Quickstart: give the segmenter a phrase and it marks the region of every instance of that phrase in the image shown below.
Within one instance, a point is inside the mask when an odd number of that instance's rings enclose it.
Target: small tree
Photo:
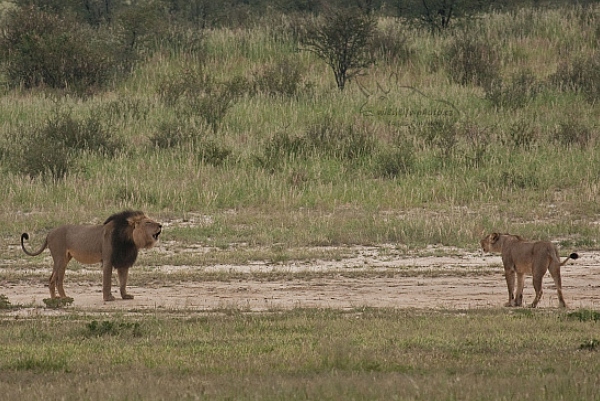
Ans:
[[[302,41],[307,50],[312,52],[328,64],[333,71],[338,89],[343,90],[347,81],[367,67],[374,61],[368,51],[368,45],[375,31],[375,20],[372,16],[362,13],[356,9],[341,8],[329,10],[321,20],[308,27],[306,34]]]

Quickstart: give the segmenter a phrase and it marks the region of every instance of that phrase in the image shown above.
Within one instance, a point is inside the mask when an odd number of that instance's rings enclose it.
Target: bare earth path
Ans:
[[[467,309],[500,307],[507,299],[506,288],[499,257],[474,254],[461,256],[377,258],[370,256],[368,250],[354,257],[337,261],[320,261],[272,265],[262,264],[237,266],[189,267],[160,266],[152,269],[161,279],[142,286],[131,285],[128,291],[135,296],[134,300],[104,303],[101,296],[100,275],[91,270],[80,269],[66,272],[65,288],[68,295],[74,298],[73,308],[80,310],[103,311],[175,310],[206,311],[228,308],[259,311],[297,308],[331,308],[344,309],[364,307]],[[581,258],[562,267],[563,289],[569,308],[600,308],[600,252],[581,253]],[[43,299],[49,296],[47,287],[41,279],[18,283],[2,279],[7,269],[3,267],[0,271],[0,294],[7,296],[11,304],[28,306],[14,314],[43,313]],[[182,280],[170,275],[187,269],[196,273],[220,271],[232,273],[247,273],[247,279],[237,274],[234,279],[208,280]],[[548,274],[544,280],[544,295],[538,308],[556,308],[558,303],[552,279]],[[531,302],[534,294],[530,277],[525,284],[525,302]],[[135,266],[130,272],[131,278],[143,271],[147,274],[145,266]],[[274,273],[271,278],[267,273],[256,279],[252,272]]]

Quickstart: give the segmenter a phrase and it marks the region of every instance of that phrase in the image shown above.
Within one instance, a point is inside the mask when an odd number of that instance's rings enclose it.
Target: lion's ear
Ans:
[[[133,215],[135,216],[128,217],[127,220],[128,224],[135,227],[136,225],[142,221],[143,217],[144,216],[137,215]]]
[[[498,241],[500,237],[500,234],[498,233],[492,233],[490,237],[491,242],[494,243]]]

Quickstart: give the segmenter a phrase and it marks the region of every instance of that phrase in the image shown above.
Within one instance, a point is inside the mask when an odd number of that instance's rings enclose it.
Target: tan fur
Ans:
[[[115,299],[111,292],[112,267],[117,268],[119,279],[121,297],[126,300],[134,297],[126,292],[126,285],[129,268],[137,258],[137,249],[150,248],[157,242],[162,226],[157,222],[149,218],[142,212],[125,211],[108,218],[103,225],[65,225],[55,228],[47,234],[44,244],[35,252],[28,251],[25,247],[24,240],[29,240],[29,234],[23,233],[21,237],[22,250],[28,255],[35,256],[43,252],[46,248],[50,249],[54,264],[49,286],[51,298],[56,298],[55,288],[58,287],[59,298],[67,298],[63,285],[66,267],[72,258],[84,264],[102,263],[103,277],[103,299],[108,302]]]
[[[542,278],[549,269],[557,290],[560,307],[566,307],[562,292],[560,271],[560,267],[570,259],[578,259],[577,253],[571,253],[561,264],[557,247],[549,241],[527,241],[518,235],[491,233],[479,242],[485,252],[501,253],[509,295],[508,301],[504,306],[521,306],[523,300],[524,274],[533,275],[533,283],[536,294],[535,298],[530,306],[535,309],[542,295]],[[517,286],[515,294],[515,274],[517,279]]]

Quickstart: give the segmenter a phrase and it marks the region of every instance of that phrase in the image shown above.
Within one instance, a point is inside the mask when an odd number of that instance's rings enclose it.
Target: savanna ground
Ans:
[[[563,286],[569,309],[559,309],[551,278],[547,276],[544,283],[545,294],[537,309],[500,307],[507,300],[500,257],[445,247],[431,247],[413,253],[390,246],[354,246],[303,250],[315,256],[308,259],[261,262],[206,265],[169,265],[156,262],[172,253],[188,253],[195,256],[223,250],[183,246],[175,241],[162,241],[155,249],[145,252],[130,273],[130,291],[136,299],[102,302],[99,266],[85,267],[74,262],[67,273],[66,292],[75,299],[70,306],[56,309],[45,306],[50,257],[23,258],[17,245],[9,246],[11,258],[2,260],[0,290],[12,304],[0,313],[1,338],[0,391],[9,399],[109,399],[122,400],[209,399],[286,400],[290,399],[439,400],[469,399],[592,400],[600,399],[597,350],[600,345],[598,333],[598,293],[600,285],[600,252],[582,252],[580,259],[563,267]],[[533,291],[530,280],[526,282],[525,301],[532,301]]]
[[[297,308],[331,308],[345,310],[360,308],[390,308],[463,309],[498,308],[507,300],[507,294],[500,257],[440,247],[431,247],[422,254],[407,255],[390,246],[349,246],[318,249],[322,253],[336,254],[334,259],[315,259],[277,262],[256,261],[250,264],[180,265],[145,265],[143,256],[140,264],[131,269],[130,288],[136,299],[125,301],[102,302],[101,273],[98,266],[83,266],[73,262],[67,274],[66,285],[67,294],[74,299],[72,308],[86,312],[111,311],[131,312],[159,310],[188,311],[192,312],[231,309],[257,312],[287,310]],[[47,283],[52,259],[47,255],[39,264],[31,265],[30,260],[20,257],[15,261],[4,261],[0,266],[3,279],[0,293],[7,295],[11,302],[24,307],[9,314],[16,316],[56,314],[52,309],[45,309],[43,300],[49,296]],[[563,267],[563,288],[569,299],[568,306],[572,309],[598,309],[598,293],[600,285],[600,252],[582,252],[580,259]],[[552,278],[548,274],[544,283],[544,295],[539,308],[556,308],[558,303]],[[198,255],[210,249],[184,248],[173,242],[158,245],[154,256],[176,252],[187,252]],[[526,280],[525,302],[532,300],[534,293],[530,277]],[[113,290],[118,292],[118,283],[115,276]],[[14,247],[15,253],[19,253],[18,247]]]
[[[17,9],[14,2],[1,2],[2,91],[0,120],[0,398],[31,400],[288,399],[514,400],[599,400],[598,311],[600,212],[599,70],[600,10],[594,2],[534,2],[481,10],[435,33],[409,18],[376,12],[376,28],[365,52],[374,59],[340,90],[330,69],[301,38],[317,18],[315,13],[280,13],[271,8],[256,15],[223,12],[221,23],[204,27],[185,18],[186,1],[169,8],[165,2],[104,2],[122,8],[97,20],[82,20],[76,2],[38,2],[42,7]],[[56,310],[47,306],[50,254],[29,258],[20,251],[19,235],[27,230],[35,248],[51,228],[61,224],[99,224],[110,214],[127,208],[140,209],[165,224],[158,247],[141,253],[129,276],[133,301],[102,302],[99,267],[70,263],[64,284],[74,303]],[[561,269],[567,309],[559,309],[552,280],[547,275],[539,309],[501,307],[507,297],[499,256],[480,253],[478,239],[492,231],[518,233],[529,239],[554,240],[563,255],[576,250],[582,257]],[[525,284],[525,303],[534,299],[530,278]]]

